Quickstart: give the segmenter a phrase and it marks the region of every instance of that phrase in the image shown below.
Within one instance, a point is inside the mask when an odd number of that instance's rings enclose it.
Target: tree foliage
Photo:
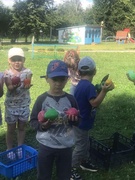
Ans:
[[[94,0],[94,5],[93,9],[96,23],[98,23],[102,21],[104,21],[104,29],[106,29],[107,34],[105,35],[115,35],[117,30],[122,30],[125,28],[130,28],[132,33],[135,26],[135,1],[133,0],[101,0],[103,1],[98,0]]]
[[[30,34],[33,35],[34,35],[38,42],[40,32],[44,32],[46,30],[47,26],[46,22],[48,14],[53,10],[53,0],[27,0],[23,1],[17,0],[16,1],[13,7],[12,14],[13,19],[12,22],[12,33],[16,35],[19,35],[19,32],[20,34],[25,36],[27,42],[27,38]],[[17,33],[18,31],[18,34]]]
[[[60,27],[74,26],[84,24],[83,18],[83,14],[84,12],[82,8],[82,6],[80,2],[80,0],[68,0],[66,1],[57,8],[57,17],[61,17],[61,19],[59,19],[60,25]]]
[[[9,8],[5,7],[1,1],[0,2],[0,36],[2,37],[7,36],[10,24],[11,19],[10,10]]]
[[[57,28],[73,26],[88,24],[95,24],[100,25],[103,20],[104,22],[104,28],[103,32],[104,37],[112,35],[115,35],[118,30],[122,30],[125,28],[130,28],[133,37],[135,34],[135,0],[93,0],[94,4],[92,8],[89,7],[83,10],[80,0],[63,0],[59,6],[55,5],[54,0],[15,0],[14,4],[12,9],[6,8],[0,0],[0,35],[1,37],[5,36],[9,36],[13,39],[22,36],[26,38],[26,42],[28,36],[35,36],[37,42],[41,31],[44,34],[49,35],[51,29],[57,29]]]

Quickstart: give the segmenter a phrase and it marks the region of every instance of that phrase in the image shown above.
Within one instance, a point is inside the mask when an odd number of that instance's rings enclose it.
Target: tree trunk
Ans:
[[[25,43],[27,43],[27,36],[25,36]]]

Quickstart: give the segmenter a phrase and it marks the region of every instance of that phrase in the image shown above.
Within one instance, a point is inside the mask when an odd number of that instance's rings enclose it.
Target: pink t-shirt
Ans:
[[[69,68],[68,71],[70,78],[71,84],[75,86],[77,85],[80,80],[80,76],[79,76],[77,71],[76,71],[71,68]]]

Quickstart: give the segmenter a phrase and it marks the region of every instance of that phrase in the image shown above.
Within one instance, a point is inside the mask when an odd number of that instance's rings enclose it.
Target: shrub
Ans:
[[[58,48],[57,51],[65,52],[63,51],[66,51],[62,48]]]
[[[54,51],[54,48],[49,48],[46,50],[50,51]]]

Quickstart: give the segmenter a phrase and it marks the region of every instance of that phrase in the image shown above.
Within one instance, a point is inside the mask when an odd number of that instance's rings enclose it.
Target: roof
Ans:
[[[80,25],[78,26],[73,26],[69,27],[59,28],[57,30],[67,29],[71,29],[75,28],[84,27],[97,28],[101,28],[101,26],[97,25]]]
[[[127,39],[128,35],[128,32],[126,31],[117,31],[116,34],[116,40],[121,40],[119,39],[123,40]]]

